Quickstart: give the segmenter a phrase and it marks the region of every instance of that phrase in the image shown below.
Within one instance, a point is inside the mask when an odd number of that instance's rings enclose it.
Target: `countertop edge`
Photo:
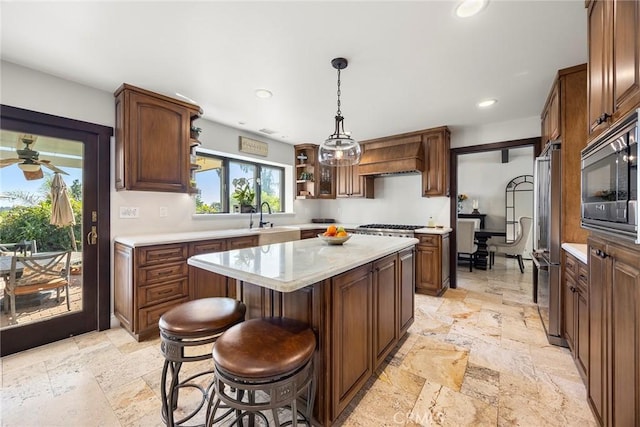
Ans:
[[[403,242],[396,243],[382,250],[361,258],[360,260],[318,273],[299,277],[293,280],[286,282],[239,270],[218,264],[213,264],[202,259],[207,254],[199,255],[188,258],[187,263],[189,265],[226,276],[234,279],[241,280],[273,290],[281,292],[293,292],[308,286],[374,261],[399,251],[415,246],[420,240],[413,238],[400,238]],[[240,253],[248,249],[240,249],[227,252]],[[282,245],[282,243],[278,243],[270,246]]]
[[[588,249],[586,244],[572,243],[562,243],[561,248],[566,251],[575,257],[583,263],[588,265]]]

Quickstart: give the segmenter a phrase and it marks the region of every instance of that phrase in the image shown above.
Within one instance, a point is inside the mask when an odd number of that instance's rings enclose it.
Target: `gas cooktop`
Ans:
[[[422,225],[413,225],[391,224],[364,224],[366,225],[361,225],[357,228],[377,229],[390,230],[414,230],[426,227]]]

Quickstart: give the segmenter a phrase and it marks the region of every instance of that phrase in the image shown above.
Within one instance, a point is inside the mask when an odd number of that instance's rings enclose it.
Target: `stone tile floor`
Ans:
[[[416,295],[416,321],[394,353],[342,415],[336,424],[347,426],[596,426],[586,402],[586,393],[569,351],[547,343],[536,308],[531,302],[531,266],[521,275],[515,260],[499,257],[493,270],[468,272],[464,267],[458,268],[458,289],[447,291],[442,298]],[[161,426],[159,393],[162,362],[158,339],[138,343],[120,328],[83,335],[3,358],[0,365],[2,382],[0,414],[2,426]],[[196,371],[203,366],[191,366],[187,370]]]

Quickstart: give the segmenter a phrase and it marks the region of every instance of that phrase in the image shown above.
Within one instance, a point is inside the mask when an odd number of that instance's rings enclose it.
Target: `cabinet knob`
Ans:
[[[575,293],[576,292],[576,288],[574,286],[570,286],[569,288],[572,293]]]
[[[597,124],[601,124],[607,121],[611,116],[611,115],[607,113],[603,113],[602,115],[598,117],[597,122]]]
[[[595,253],[596,255],[597,256],[603,259],[607,257],[608,255],[606,253],[599,249],[596,249]]]

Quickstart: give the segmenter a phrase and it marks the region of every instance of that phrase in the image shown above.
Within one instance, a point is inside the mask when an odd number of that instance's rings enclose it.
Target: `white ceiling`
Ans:
[[[177,92],[198,101],[207,119],[255,132],[265,128],[277,131],[271,137],[291,143],[319,142],[333,132],[336,103],[336,73],[329,61],[341,55],[349,60],[349,67],[342,72],[342,108],[346,129],[361,140],[444,125],[454,128],[539,115],[557,69],[586,62],[586,11],[583,0],[557,1],[493,1],[478,16],[462,20],[454,15],[455,1],[398,1],[316,2],[306,1],[210,2],[58,2],[1,2],[1,58],[15,63],[113,93],[124,82],[172,96]],[[492,109],[480,110],[474,105],[484,98],[495,98],[499,101]],[[269,99],[258,99],[253,92],[259,88],[267,88],[275,94]]]

